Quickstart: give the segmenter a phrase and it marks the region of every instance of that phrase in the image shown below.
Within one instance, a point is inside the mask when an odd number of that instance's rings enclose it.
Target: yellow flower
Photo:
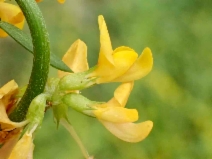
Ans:
[[[63,4],[65,1],[66,0],[56,0],[60,3]],[[43,0],[34,0],[37,2],[41,2]]]
[[[65,1],[66,0],[58,0],[59,3],[63,4]]]
[[[29,121],[17,122],[12,122],[8,117],[8,113],[14,108],[16,99],[14,97],[18,91],[18,87],[17,83],[13,80],[4,85],[4,86],[0,88],[0,145],[4,145],[0,148],[0,159],[8,159],[9,156],[13,148],[16,144],[17,143],[21,133],[23,126],[25,126],[28,122]]]
[[[98,18],[100,33],[100,44],[101,44],[99,56],[98,63],[96,67],[93,72],[87,74],[86,78],[90,78],[92,79],[96,78],[96,83],[119,82],[128,82],[132,81],[137,80],[145,76],[151,71],[153,64],[153,59],[151,51],[149,48],[145,48],[140,56],[132,49],[128,47],[123,46],[119,47],[114,50],[112,48],[110,39],[106,24],[102,15],[101,14]],[[68,52],[64,55],[63,60],[74,72],[82,72],[88,70],[87,57],[87,48],[85,43],[79,40],[77,40],[71,47]],[[85,68],[76,70],[78,71],[73,70],[79,67]],[[66,73],[63,73],[63,77]]]
[[[8,140],[0,149],[0,159],[32,159],[33,157],[33,152],[34,146],[33,141],[32,134],[34,131],[36,126],[30,131],[26,131],[25,133],[20,140],[18,140],[20,137],[22,129],[16,129],[11,132],[10,131],[10,136]]]
[[[139,123],[131,123],[133,122],[137,120],[138,120],[138,115],[137,110],[133,109],[128,109],[124,108],[125,106],[131,91],[133,87],[133,82],[127,82],[129,83],[124,83],[122,84],[116,89],[114,93],[114,97],[108,102],[104,104],[98,105],[95,108],[97,109],[92,112],[106,128],[107,129],[114,135],[120,139],[129,142],[138,142],[146,138],[150,132],[153,126],[153,122],[151,121],[147,121]]]
[[[90,77],[94,77],[92,76],[98,77],[97,82],[97,83],[116,82],[127,82],[137,80],[145,76],[151,71],[153,63],[153,60],[151,51],[149,48],[145,48],[139,58],[138,55],[133,49],[123,46],[119,47],[114,50],[113,51],[109,35],[106,24],[102,15],[101,14],[98,18],[99,27],[100,31],[100,50],[97,68],[88,76]]]
[[[4,0],[0,0],[0,18],[1,20],[9,23],[14,25],[19,28],[22,29],[24,24],[24,16],[22,12],[19,7],[12,4],[6,3],[5,4]],[[0,31],[0,37],[5,37],[7,36],[7,32],[6,34],[1,28]]]
[[[27,122],[28,121],[18,122],[20,123],[14,122],[13,122],[8,118],[8,114],[6,113],[10,112],[14,105],[14,101],[15,101],[14,95],[17,93],[18,87],[17,83],[13,80],[9,82],[2,87],[0,89],[0,123],[1,131],[9,131],[19,127],[23,127]]]
[[[29,132],[27,131],[17,143],[13,149],[8,159],[32,159],[33,157],[34,144],[33,143],[32,134],[34,130]]]

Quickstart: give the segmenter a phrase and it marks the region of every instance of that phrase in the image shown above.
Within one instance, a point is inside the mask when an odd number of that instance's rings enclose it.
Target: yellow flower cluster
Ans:
[[[121,139],[128,142],[138,142],[142,140],[147,137],[151,130],[153,126],[153,121],[147,121],[139,123],[131,123],[138,120],[138,113],[136,109],[129,109],[125,108],[128,98],[133,87],[134,80],[138,80],[148,74],[152,70],[153,60],[151,51],[149,48],[145,48],[140,56],[132,49],[128,47],[122,46],[117,48],[113,51],[110,39],[106,24],[102,15],[101,14],[98,18],[99,27],[100,31],[100,51],[99,56],[98,63],[96,67],[92,72],[87,75],[87,78],[96,78],[96,83],[119,82],[124,82],[114,91],[114,96],[108,103],[93,106],[94,110],[92,112],[95,117],[99,119],[99,120],[112,134]],[[63,61],[75,72],[80,72],[87,71],[89,68],[87,60],[87,47],[85,43],[80,40],[76,40],[71,46],[64,56]],[[59,78],[69,74],[65,72],[59,71]]]
[[[1,21],[4,21],[14,25],[19,28],[22,29],[24,24],[24,16],[22,12],[19,7],[16,6],[12,4],[6,3],[5,4],[4,0],[0,0],[0,17]],[[7,36],[7,32],[6,34],[1,28],[0,31],[0,37],[5,37]]]

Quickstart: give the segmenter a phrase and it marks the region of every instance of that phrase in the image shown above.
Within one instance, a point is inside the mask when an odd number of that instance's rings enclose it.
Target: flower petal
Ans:
[[[16,82],[13,80],[10,81],[0,88],[0,99],[1,99],[6,95],[16,90],[17,90],[18,86]]]
[[[119,86],[115,91],[114,94],[114,98],[119,102],[122,107],[125,107],[126,104],[129,96],[133,88],[134,82],[127,82],[129,83],[124,83]]]
[[[110,64],[106,61],[101,61],[104,63],[98,63],[98,65],[96,69],[92,74],[94,76],[95,76],[99,77],[96,82],[99,83],[106,83],[111,81],[124,74],[133,64],[136,60],[138,55],[137,54],[135,51],[127,47],[118,47],[120,48],[115,49],[113,53],[114,65],[114,66]]]
[[[23,125],[27,124],[27,121],[24,121],[19,123],[13,122],[8,118],[7,111],[9,105],[13,100],[11,98],[17,91],[18,87],[17,83],[13,80],[10,81],[0,88],[0,126],[2,130],[6,131],[16,129],[14,128],[25,126]]]
[[[109,122],[101,120],[100,121],[106,128],[107,129],[115,136],[120,139],[127,142],[139,142],[146,138],[150,132],[153,126],[153,122],[151,121],[147,121],[139,123],[124,123],[122,124]]]
[[[64,63],[68,65],[72,70],[72,71],[76,73],[77,72],[82,72],[88,70],[89,68],[87,60],[87,48],[86,44],[82,41],[80,40],[78,40],[74,42],[69,49],[65,54],[62,59]],[[70,73],[61,71],[58,71],[59,76],[60,78],[67,74],[71,74]]]
[[[116,106],[125,107],[126,104],[129,96],[133,87],[134,83],[135,82],[129,82],[127,83],[123,83],[116,89],[114,93],[114,97],[109,101],[107,103],[108,106]]]
[[[32,158],[32,154],[34,147],[32,136],[32,135],[33,134],[26,132],[23,136],[18,142],[12,151],[9,158],[7,159],[28,159]]]
[[[112,57],[112,53],[113,51],[111,43],[110,38],[106,24],[103,16],[101,15],[98,16],[98,21],[100,33],[100,50],[98,63],[101,63],[105,61],[106,59],[109,63],[114,64],[113,58]]]
[[[10,81],[0,88],[0,99],[4,104],[6,108],[5,108],[6,110],[11,101],[11,96],[15,94],[18,90],[18,86],[16,82],[13,80]]]
[[[0,2],[0,16],[1,20],[9,23],[14,25],[19,28],[22,29],[24,24],[24,16],[19,7],[16,6],[8,3]],[[7,35],[1,28],[0,31],[0,37],[6,37]]]
[[[153,64],[153,59],[151,51],[149,48],[145,48],[140,56],[137,60],[132,66],[124,75],[113,80],[113,82],[127,82],[137,80],[145,76],[151,71]]]
[[[120,107],[107,107],[105,108],[100,108],[96,110],[93,111],[93,112],[97,118],[101,120],[108,121],[116,123],[122,123],[129,122],[133,122],[138,120],[138,113],[136,109],[128,109]]]
[[[9,119],[7,114],[6,111],[5,107],[2,101],[0,99],[0,126],[2,130],[7,131],[12,130],[18,127],[22,127],[28,123],[27,121],[19,122],[20,123],[16,122],[13,122]]]

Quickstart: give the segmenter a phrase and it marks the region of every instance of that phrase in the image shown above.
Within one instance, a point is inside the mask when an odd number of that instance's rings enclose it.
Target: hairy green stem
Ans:
[[[15,110],[11,113],[9,117],[13,121],[19,122],[25,119],[28,108],[32,100],[38,95],[43,92],[47,80],[49,68],[50,54],[49,38],[43,16],[35,0],[16,0],[17,3],[23,12],[23,14],[24,14],[30,30],[32,39],[34,56],[33,62],[33,66],[28,86],[24,95],[21,100],[18,104]]]

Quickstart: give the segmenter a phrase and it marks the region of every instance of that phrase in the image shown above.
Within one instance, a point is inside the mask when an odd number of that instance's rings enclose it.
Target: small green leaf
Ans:
[[[31,37],[30,37],[21,30],[18,28],[6,22],[0,21],[0,28],[2,29],[9,35],[18,43],[21,45],[31,53],[33,54],[33,47]],[[68,66],[58,57],[55,54],[51,53],[50,60],[50,64],[51,66],[63,71],[68,72],[72,72]]]
[[[50,55],[50,65],[53,67],[66,72],[73,72],[59,57],[52,53]]]

